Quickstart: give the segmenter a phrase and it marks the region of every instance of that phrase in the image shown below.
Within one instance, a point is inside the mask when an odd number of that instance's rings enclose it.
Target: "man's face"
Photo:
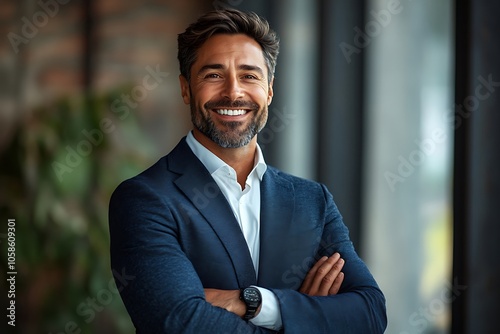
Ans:
[[[268,106],[271,102],[273,94],[272,85],[268,80],[267,68],[261,47],[255,40],[243,34],[219,34],[208,39],[200,48],[197,53],[197,57],[191,68],[191,80],[189,84],[183,76],[180,77],[182,94],[185,103],[190,104],[192,121],[196,129],[219,146],[226,148],[235,148],[247,145],[264,126],[268,116]]]

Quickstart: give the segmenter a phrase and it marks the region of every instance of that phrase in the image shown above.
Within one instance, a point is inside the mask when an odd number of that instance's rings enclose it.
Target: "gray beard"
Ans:
[[[267,112],[262,112],[257,116],[254,115],[249,125],[245,128],[239,131],[238,128],[241,124],[241,122],[233,121],[226,121],[221,123],[229,129],[224,131],[217,128],[212,119],[210,113],[206,115],[200,110],[197,111],[193,101],[190,105],[191,109],[191,119],[194,126],[202,133],[222,148],[238,148],[248,145],[254,136],[260,132],[264,126],[266,120],[263,120]]]

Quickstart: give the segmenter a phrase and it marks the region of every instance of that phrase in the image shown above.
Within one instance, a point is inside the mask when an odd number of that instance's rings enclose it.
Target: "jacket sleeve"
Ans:
[[[323,185],[326,203],[326,209],[325,224],[316,259],[324,255],[329,256],[336,252],[340,253],[345,262],[343,269],[345,275],[343,283],[338,294],[329,296],[317,297],[310,296],[291,289],[272,289],[279,301],[283,325],[283,329],[286,334],[295,333],[368,333],[372,334],[384,332],[387,325],[385,299],[383,294],[366,266],[356,253],[349,237],[348,231],[336,206],[331,195]]]
[[[109,212],[111,264],[116,284],[127,310],[138,333],[273,333],[271,331],[258,327],[246,322],[234,314],[221,308],[215,307],[205,301],[203,286],[194,269],[178,241],[176,225],[168,207],[156,192],[145,182],[135,179],[124,182],[116,189],[111,198]]]

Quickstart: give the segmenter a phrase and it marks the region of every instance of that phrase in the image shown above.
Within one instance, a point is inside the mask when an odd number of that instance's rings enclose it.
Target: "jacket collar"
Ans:
[[[276,169],[269,167],[264,175],[261,185],[261,205],[260,240],[260,256],[258,286],[276,287],[283,286],[282,278],[282,274],[277,268],[277,264],[283,263],[284,259],[290,258],[289,249],[283,246],[284,235],[288,234],[293,227],[292,223],[294,212],[295,195],[293,184],[288,180],[280,175]]]
[[[241,288],[256,284],[256,275],[248,248],[242,232],[227,201],[209,172],[201,162],[193,153],[187,144],[185,136],[181,141],[167,157],[168,169],[180,175],[174,182],[177,186],[199,211],[211,226],[220,239],[226,249],[227,255],[231,260],[238,280],[238,285]]]

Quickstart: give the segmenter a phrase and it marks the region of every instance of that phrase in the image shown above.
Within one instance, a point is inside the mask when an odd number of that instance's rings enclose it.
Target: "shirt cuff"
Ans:
[[[273,330],[278,331],[282,328],[282,324],[281,313],[278,300],[274,293],[267,289],[259,287],[253,286],[260,291],[262,298],[261,310],[258,315],[250,320],[251,323],[257,326],[262,327]]]

